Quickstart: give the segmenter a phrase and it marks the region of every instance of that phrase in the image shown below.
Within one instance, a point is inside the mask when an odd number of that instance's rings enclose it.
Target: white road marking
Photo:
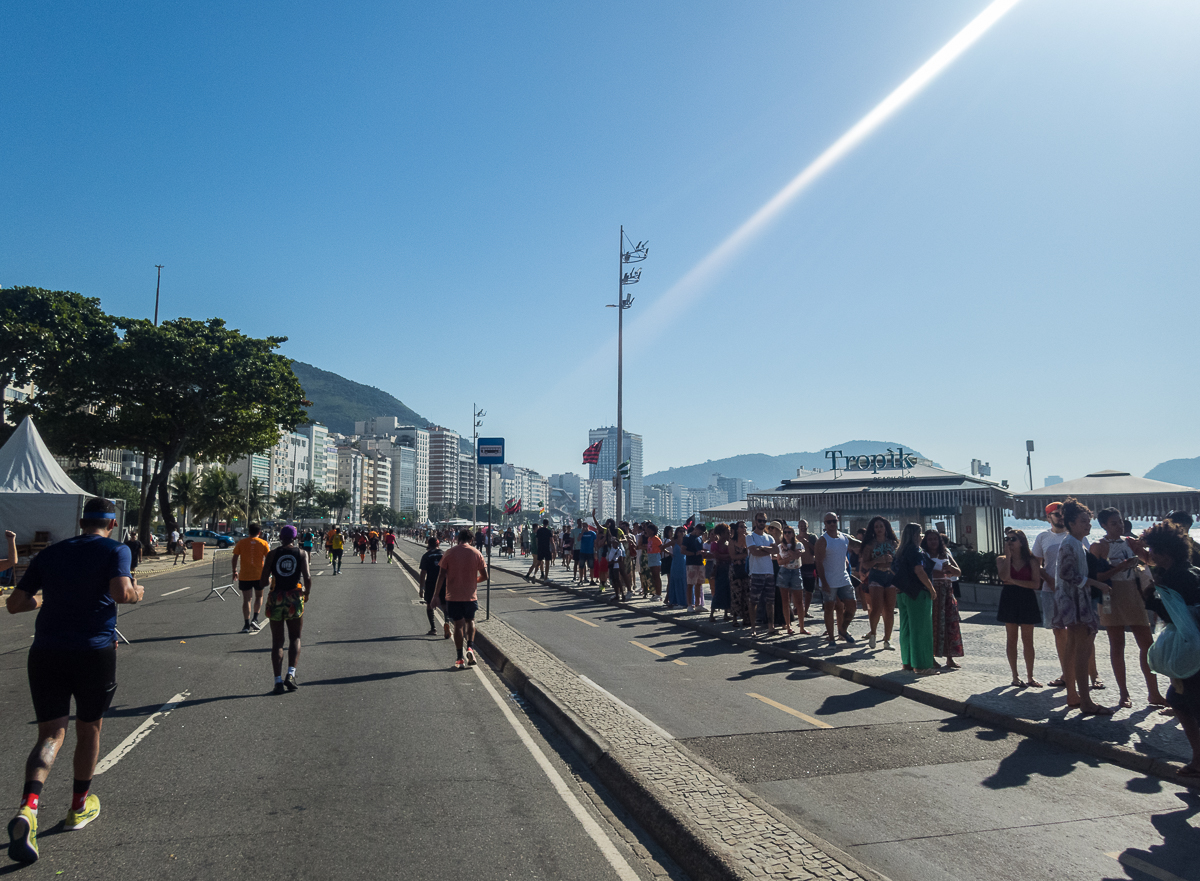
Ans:
[[[157,726],[163,717],[167,715],[190,694],[190,691],[185,691],[174,696],[157,711],[147,719],[131,734],[97,764],[94,774],[99,775],[112,768]]]
[[[666,739],[673,740],[673,735],[652,721],[643,714],[585,676],[580,675],[581,681],[605,695],[614,702],[632,714],[644,724]]]
[[[480,667],[476,666],[474,671],[519,737],[551,782],[555,789],[587,832],[622,881],[638,881],[638,876],[630,866],[604,831],[578,800],[540,748],[521,725],[509,707],[495,689]]]
[[[1185,881],[1181,877],[1153,865],[1133,856],[1117,852],[1110,852],[1105,855],[1116,860],[1121,864],[1137,870],[1161,881]]]
[[[174,590],[162,594],[160,595],[164,597],[191,589],[191,587],[190,586]]]

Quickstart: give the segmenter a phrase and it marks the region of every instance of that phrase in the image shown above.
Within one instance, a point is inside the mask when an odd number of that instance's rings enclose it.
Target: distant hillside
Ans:
[[[312,421],[321,422],[331,430],[344,434],[353,434],[355,422],[378,416],[396,416],[404,423],[425,427],[431,423],[393,396],[379,389],[349,380],[341,376],[298,361],[292,361],[292,367],[304,390],[306,397],[313,405],[307,410]]]
[[[707,486],[712,474],[718,473],[724,476],[753,480],[759,489],[773,489],[783,480],[795,476],[798,468],[813,469],[817,468],[828,469],[831,461],[825,457],[825,450],[839,450],[848,455],[876,454],[887,448],[897,449],[901,446],[893,442],[864,441],[851,441],[825,448],[816,452],[802,452],[772,456],[764,454],[745,454],[694,465],[677,467],[643,476],[644,485],[674,483],[693,488]],[[905,451],[923,459],[922,453],[905,446]]]
[[[1174,459],[1161,463],[1145,474],[1146,478],[1192,487],[1200,487],[1200,457],[1187,459]]]

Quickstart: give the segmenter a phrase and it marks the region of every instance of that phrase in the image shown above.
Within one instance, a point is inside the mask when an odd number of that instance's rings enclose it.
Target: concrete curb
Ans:
[[[481,628],[476,630],[476,644],[499,675],[563,736],[602,783],[637,821],[690,876],[698,881],[758,881],[757,876],[741,871],[725,851],[719,847],[677,807],[661,796],[642,775],[613,755],[606,739],[569,708],[564,705],[538,679],[528,676]],[[886,877],[801,826],[793,819],[676,741],[674,746],[746,799],[844,866],[868,881],[889,881]],[[414,581],[420,582],[418,573],[408,561],[397,556]]]
[[[971,702],[954,699],[918,687],[838,665],[830,661],[718,629],[704,621],[681,620],[675,616],[663,614],[651,608],[621,602],[607,604],[721,639],[744,648],[750,648],[853,682],[905,697],[940,710],[972,718],[983,723],[1091,756],[1134,771],[1160,777],[1181,786],[1195,789],[1200,788],[1200,782],[1178,776],[1177,770],[1183,763],[1176,764],[1168,757],[1141,752],[1135,749],[1099,740],[1057,726],[1050,722],[1018,718]],[[551,581],[536,582],[586,599],[597,600],[596,592]],[[492,563],[494,569],[520,577],[524,574]]]

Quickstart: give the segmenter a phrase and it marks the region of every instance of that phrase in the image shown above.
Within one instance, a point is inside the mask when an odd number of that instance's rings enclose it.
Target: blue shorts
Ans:
[[[651,568],[661,566],[661,553],[646,553],[648,564]]]
[[[776,586],[782,590],[798,590],[802,589],[802,579],[800,570],[781,567],[776,576]]]
[[[814,590],[812,601],[818,603],[827,604],[831,604],[839,600],[846,602],[850,602],[855,600],[855,589],[851,584],[837,588],[819,587]]]

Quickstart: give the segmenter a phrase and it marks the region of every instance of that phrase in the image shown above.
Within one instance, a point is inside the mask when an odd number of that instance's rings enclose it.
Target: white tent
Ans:
[[[78,534],[78,523],[86,500],[92,497],[73,482],[49,452],[30,418],[26,418],[0,450],[0,527],[16,532],[18,544],[32,543],[37,532],[48,532],[50,541],[59,541]]]

